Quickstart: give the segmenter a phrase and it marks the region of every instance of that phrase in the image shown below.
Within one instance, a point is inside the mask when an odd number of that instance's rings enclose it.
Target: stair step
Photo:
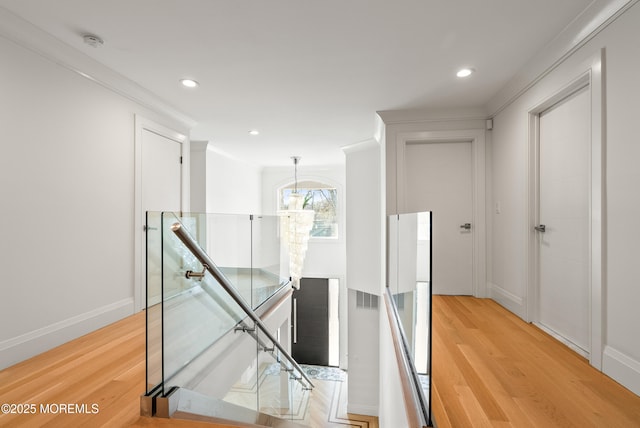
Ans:
[[[178,396],[177,410],[171,416],[171,418],[201,421],[206,422],[231,424],[240,427],[263,427],[286,428],[308,428],[308,426],[298,423],[255,411],[244,407],[233,404],[192,391],[180,388],[177,392]]]

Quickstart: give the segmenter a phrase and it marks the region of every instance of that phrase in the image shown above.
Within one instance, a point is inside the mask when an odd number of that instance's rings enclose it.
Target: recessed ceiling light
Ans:
[[[470,68],[462,68],[456,73],[457,77],[467,77],[471,75],[475,70],[476,69]]]
[[[199,84],[197,81],[190,79],[182,79],[180,81],[183,86],[190,88],[194,88],[200,85]]]
[[[250,135],[255,136],[259,135],[259,131],[254,129],[255,130],[250,130],[249,133]]]

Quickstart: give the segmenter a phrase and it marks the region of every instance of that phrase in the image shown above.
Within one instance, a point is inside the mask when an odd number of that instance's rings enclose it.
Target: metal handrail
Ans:
[[[298,364],[269,331],[261,320],[244,300],[237,292],[235,288],[214,263],[209,256],[198,244],[180,222],[176,222],[171,227],[171,229],[183,243],[205,268],[220,284],[241,308],[264,333],[269,339],[278,349],[283,357],[292,364],[310,386],[314,388],[313,384]]]

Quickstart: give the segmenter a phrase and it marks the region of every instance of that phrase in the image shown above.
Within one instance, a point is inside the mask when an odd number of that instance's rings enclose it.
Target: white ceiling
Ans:
[[[375,111],[405,109],[442,109],[483,106],[531,58],[589,5],[590,0],[179,0],[0,0],[1,6],[144,87],[198,122],[190,134],[193,140],[210,140],[220,150],[259,165],[291,165],[291,155],[301,155],[301,165],[335,164],[343,162],[341,147],[368,139],[374,134]],[[104,39],[104,46],[96,49],[84,44],[81,35],[92,32]],[[477,73],[462,81],[454,74],[462,65],[477,68]],[[201,82],[196,90],[183,89],[178,80],[187,76]],[[255,138],[247,132],[256,128],[262,133]]]

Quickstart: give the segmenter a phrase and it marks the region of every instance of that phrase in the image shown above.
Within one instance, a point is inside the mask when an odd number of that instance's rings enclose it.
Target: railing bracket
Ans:
[[[200,281],[204,278],[206,270],[209,268],[206,264],[203,264],[203,268],[202,272],[195,272],[190,270],[186,271],[185,276],[188,279],[195,278],[199,281]]]

